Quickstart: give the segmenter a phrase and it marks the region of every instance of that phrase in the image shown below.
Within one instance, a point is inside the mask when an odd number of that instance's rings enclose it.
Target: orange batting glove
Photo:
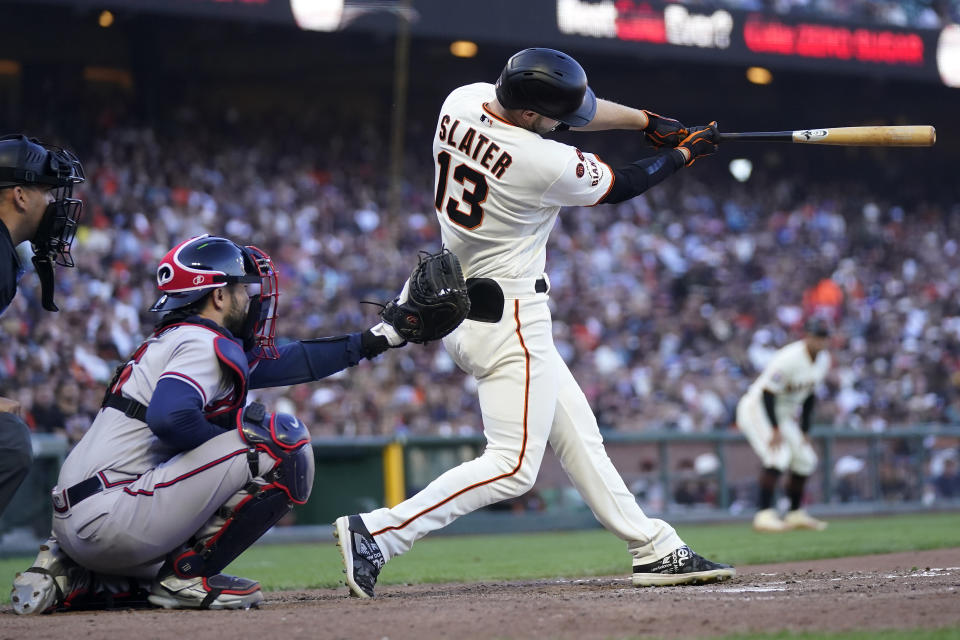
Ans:
[[[693,131],[678,144],[677,150],[684,154],[686,166],[690,166],[699,158],[714,153],[717,149],[719,132],[717,122],[713,121],[707,126]]]
[[[653,145],[657,147],[676,147],[682,140],[688,136],[689,132],[688,128],[677,120],[665,117],[647,110],[642,110],[644,114],[648,117],[648,124],[643,130]]]

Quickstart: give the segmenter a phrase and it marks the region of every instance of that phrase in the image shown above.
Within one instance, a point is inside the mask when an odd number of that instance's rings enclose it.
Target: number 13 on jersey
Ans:
[[[450,175],[451,154],[446,151],[441,151],[437,156],[438,168],[438,179],[436,188],[435,205],[438,212],[445,212],[452,222],[468,229],[475,229],[482,224],[484,212],[482,206],[487,197],[488,191],[488,184],[484,175],[463,163],[458,164],[453,170],[453,180],[461,185],[462,189],[459,200],[451,195],[447,198],[448,182]]]

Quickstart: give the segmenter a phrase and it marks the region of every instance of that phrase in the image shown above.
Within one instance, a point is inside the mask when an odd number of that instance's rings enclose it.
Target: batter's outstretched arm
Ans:
[[[584,127],[570,127],[574,131],[630,130],[644,130],[650,122],[647,112],[603,99],[597,99],[597,112],[592,121]]]
[[[675,119],[663,116],[644,109],[637,109],[605,100],[598,100],[597,112],[592,121],[584,127],[574,128],[574,130],[590,131],[613,130],[634,130],[643,131],[651,144],[657,147],[677,147],[691,132],[685,125]]]
[[[613,170],[614,178],[613,184],[600,203],[614,204],[628,200],[642,193],[661,182],[685,165],[686,159],[683,153],[675,149],[671,149]]]
[[[618,203],[634,197],[661,182],[685,165],[693,164],[698,158],[713,153],[716,149],[715,138],[717,134],[716,123],[711,123],[710,127],[703,128],[690,134],[674,149],[663,150],[652,157],[645,158],[613,171],[614,179],[609,191],[599,203]]]

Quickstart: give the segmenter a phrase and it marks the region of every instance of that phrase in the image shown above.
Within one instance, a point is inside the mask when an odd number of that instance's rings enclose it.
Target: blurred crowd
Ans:
[[[817,410],[816,422],[850,429],[883,430],[912,422],[960,422],[960,204],[900,201],[903,183],[883,190],[884,175],[872,183],[810,186],[791,176],[738,183],[724,173],[709,175],[698,166],[621,205],[565,210],[549,242],[548,260],[556,344],[588,396],[604,429],[706,431],[731,427],[736,402],[775,349],[798,337],[804,319],[814,313],[829,316],[836,328],[832,346],[834,364]],[[361,301],[383,301],[396,294],[415,263],[417,252],[439,247],[427,131],[413,132],[423,142],[408,154],[400,211],[387,206],[386,142],[373,127],[346,128],[305,145],[303,130],[288,123],[261,127],[214,125],[185,112],[164,129],[101,122],[101,132],[81,151],[88,179],[79,191],[86,204],[83,223],[74,247],[77,269],[57,269],[58,315],[40,311],[37,278],[29,272],[13,305],[0,317],[0,395],[18,398],[30,424],[37,432],[64,432],[75,441],[90,423],[113,371],[151,330],[157,317],[146,310],[156,297],[154,269],[165,252],[182,239],[207,231],[259,246],[272,255],[281,273],[280,335],[288,339],[338,335],[375,324],[377,308]],[[319,383],[252,393],[273,409],[297,413],[317,436],[478,433],[482,429],[474,386],[438,345],[399,348]]]
[[[955,0],[675,0],[679,3],[693,6],[727,8],[751,11],[765,11],[777,14],[810,19],[823,18],[848,22],[932,29],[960,21],[960,3]]]

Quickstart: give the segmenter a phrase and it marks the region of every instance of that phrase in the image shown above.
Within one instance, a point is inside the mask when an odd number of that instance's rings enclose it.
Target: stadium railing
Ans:
[[[648,514],[675,522],[741,520],[751,517],[759,462],[740,433],[733,429],[706,433],[650,432],[607,432],[603,435],[611,458]],[[930,465],[933,457],[949,449],[960,452],[960,427],[930,424],[891,428],[877,433],[817,426],[810,432],[822,460],[807,489],[810,511],[827,516],[960,508],[960,500],[941,498],[932,492]],[[276,541],[309,540],[325,535],[336,516],[394,504],[421,488],[445,470],[480,454],[485,440],[479,435],[442,437],[436,436],[341,438],[313,438],[317,469],[311,501],[295,510],[293,527],[277,527],[265,538]],[[585,528],[599,526],[566,478],[556,458],[547,453],[532,495],[463,517],[443,531],[453,533]],[[30,474],[0,520],[0,555],[29,551],[50,526],[49,495],[69,446],[65,436],[33,434],[35,462]]]

